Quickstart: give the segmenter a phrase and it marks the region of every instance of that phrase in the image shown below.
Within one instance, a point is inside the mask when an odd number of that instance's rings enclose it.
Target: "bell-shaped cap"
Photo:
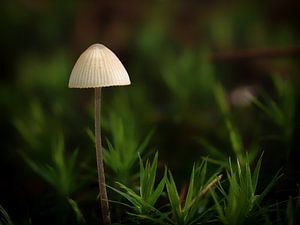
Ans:
[[[91,88],[113,86],[130,85],[130,80],[128,74],[126,70],[120,61],[114,53],[108,48],[101,44],[94,44],[91,46],[82,53],[74,66],[70,76],[69,83],[69,88]]]

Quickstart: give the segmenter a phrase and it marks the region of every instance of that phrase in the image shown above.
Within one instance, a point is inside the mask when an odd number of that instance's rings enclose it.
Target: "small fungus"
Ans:
[[[101,88],[104,87],[115,86],[130,85],[130,80],[127,71],[114,53],[102,44],[94,44],[82,53],[74,66],[69,79],[69,88],[95,88],[95,131],[96,153],[99,186],[100,200],[103,224],[107,225],[111,223],[107,193],[106,188],[104,168],[103,163],[101,139]]]

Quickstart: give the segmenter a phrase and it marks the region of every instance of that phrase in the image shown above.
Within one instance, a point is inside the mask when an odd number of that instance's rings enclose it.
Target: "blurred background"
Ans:
[[[158,150],[161,170],[166,163],[176,176],[179,190],[186,180],[194,162],[208,156],[215,165],[225,165],[229,156],[241,158],[246,152],[253,161],[264,152],[262,183],[281,168],[285,174],[271,195],[270,201],[285,199],[296,194],[299,181],[299,128],[300,2],[296,0],[192,1],[171,0],[149,1],[129,0],[125,1],[33,0],[14,0],[0,2],[0,47],[1,51],[0,112],[1,151],[0,164],[0,203],[9,214],[15,224],[77,224],[83,219],[88,224],[98,224],[97,183],[93,138],[93,90],[68,89],[68,79],[73,66],[81,53],[93,43],[102,43],[115,52],[128,71],[132,82],[131,86],[107,88],[103,89],[103,145],[107,150],[111,144],[120,151],[120,157],[116,160],[107,153],[105,157],[108,183],[112,185],[115,180],[134,186],[138,169],[138,150],[145,158]]]

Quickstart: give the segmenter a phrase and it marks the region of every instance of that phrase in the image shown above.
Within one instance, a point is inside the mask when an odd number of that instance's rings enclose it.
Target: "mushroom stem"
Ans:
[[[101,87],[97,88],[95,88],[95,131],[96,149],[97,169],[98,173],[99,191],[101,208],[103,224],[106,225],[112,224],[111,223],[108,200],[106,188],[105,176],[104,169],[102,152],[101,137]]]

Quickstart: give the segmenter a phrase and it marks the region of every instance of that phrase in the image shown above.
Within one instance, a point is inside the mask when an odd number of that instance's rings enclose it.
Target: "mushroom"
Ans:
[[[95,131],[96,153],[98,176],[100,199],[101,208],[103,224],[107,225],[111,224],[108,200],[106,188],[104,168],[103,163],[101,139],[101,87],[115,86],[130,85],[130,80],[127,71],[114,53],[102,44],[93,44],[81,54],[74,67],[71,73],[69,81],[69,88],[95,88]]]

